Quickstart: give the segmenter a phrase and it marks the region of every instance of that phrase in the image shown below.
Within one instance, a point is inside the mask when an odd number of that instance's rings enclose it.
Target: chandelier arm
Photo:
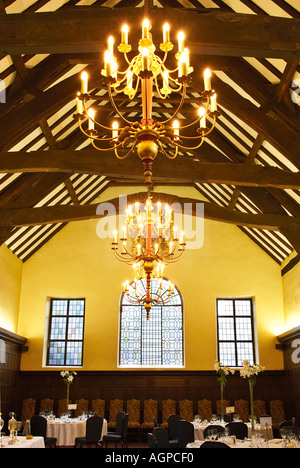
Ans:
[[[127,158],[134,150],[136,145],[136,142],[134,142],[134,143],[130,149],[124,156],[120,156],[118,153],[117,148],[121,146],[122,144],[122,143],[115,147],[114,146],[114,151],[117,158],[121,160],[123,160]]]
[[[133,265],[134,261],[134,257],[132,255],[132,257],[128,259],[123,256],[117,252],[117,248],[113,247],[114,253],[117,259],[120,261],[129,265]]]
[[[161,122],[161,123],[165,125],[165,124],[169,123],[172,119],[174,119],[179,112],[181,108],[183,105],[185,97],[186,91],[186,83],[184,83],[182,89],[182,93],[181,100],[178,107],[175,112],[170,118],[166,120]]]
[[[179,149],[184,150],[190,151],[193,150],[199,149],[203,144],[205,140],[204,137],[203,137],[200,143],[199,144],[199,145],[193,147],[189,147],[179,144],[181,143],[174,142],[175,145],[178,146]]]
[[[116,105],[111,92],[111,88],[112,87],[108,86],[108,90],[110,101],[113,107],[116,112],[120,117],[122,119],[128,124],[130,125],[134,122],[132,122],[128,120],[121,114]]]
[[[178,146],[176,146],[174,155],[173,156],[168,154],[164,149],[162,146],[161,142],[158,142],[161,152],[169,159],[175,159],[177,157],[178,153]]]
[[[94,137],[89,136],[91,137],[89,137],[94,148],[98,150],[99,151],[104,151],[102,152],[110,151],[111,148],[100,148],[100,147],[96,145],[95,141],[101,141],[101,139],[98,139]],[[121,144],[117,145],[120,146],[120,145]]]
[[[102,128],[109,131],[113,131],[113,128],[105,126],[93,118],[89,117],[88,114],[85,100],[83,100],[84,112],[84,114],[88,120],[89,118],[93,123]],[[81,124],[81,119],[79,119],[79,126],[81,130],[86,136],[90,137],[90,135],[85,132]],[[109,138],[98,138],[99,141],[104,140],[111,140],[111,137],[107,137]],[[118,129],[121,131],[122,129],[123,128]],[[97,139],[95,136],[94,139]]]

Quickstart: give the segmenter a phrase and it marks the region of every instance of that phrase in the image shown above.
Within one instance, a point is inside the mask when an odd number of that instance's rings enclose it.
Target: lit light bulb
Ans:
[[[178,34],[178,50],[179,52],[183,52],[184,48],[184,44],[185,36],[183,32],[181,30]]]
[[[179,121],[177,120],[176,119],[173,123],[173,130],[174,136],[174,140],[178,140],[179,138]]]
[[[112,133],[112,137],[113,139],[117,139],[118,137],[118,126],[119,128],[118,122],[114,121],[112,127],[113,128]]]
[[[206,122],[205,109],[204,107],[200,107],[198,113],[199,111],[200,123],[200,128],[206,128]]]
[[[128,42],[128,33],[129,29],[127,24],[123,25],[122,29],[121,38],[121,42],[122,44],[126,44],[127,46]]]
[[[83,94],[87,94],[88,92],[88,74],[85,72],[84,71],[81,75],[81,93]]]
[[[205,91],[210,91],[211,89],[211,73],[210,69],[206,69],[204,73],[204,79]]]
[[[89,130],[94,130],[95,125],[94,124],[95,112],[93,108],[89,108],[88,111],[89,123],[88,121]]]
[[[166,43],[170,42],[170,27],[168,23],[165,23],[163,27],[163,42]]]

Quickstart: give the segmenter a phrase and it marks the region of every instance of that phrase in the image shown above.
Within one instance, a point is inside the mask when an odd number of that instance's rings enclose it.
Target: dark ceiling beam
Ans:
[[[252,165],[225,163],[201,163],[188,158],[178,157],[172,161],[159,154],[153,164],[153,179],[157,182],[161,181],[191,183],[215,183],[256,187],[273,187],[285,189],[300,189],[300,172],[285,171],[274,167],[265,167],[253,164]],[[116,158],[112,150],[103,155],[95,150],[83,150],[79,151],[55,150],[49,151],[23,152],[0,152],[0,173],[29,172],[50,172],[94,174],[114,178],[144,181],[142,163],[136,154],[123,161]],[[205,148],[205,152],[216,151],[207,144]]]
[[[230,210],[211,203],[191,198],[179,197],[173,195],[162,193],[153,193],[153,201],[165,201],[174,207],[174,212],[182,213],[185,215],[202,216],[206,219],[252,228],[272,230],[288,229],[299,235],[300,223],[300,219],[288,216],[268,214],[258,214],[244,213]],[[76,206],[68,205],[50,206],[35,208],[29,208],[6,210],[0,210],[0,225],[10,228],[15,227],[39,225],[76,221],[100,218],[109,215],[119,214],[119,209],[125,209],[119,198],[109,200],[105,200],[105,211],[103,214],[98,204]],[[144,197],[146,202],[146,192],[135,194],[127,195],[126,203],[131,203]],[[109,203],[114,209],[107,212]],[[199,204],[204,206],[204,212],[199,208]]]
[[[206,13],[180,10],[173,8],[164,8],[164,19],[160,8],[149,11],[149,15],[153,25],[153,33],[159,42],[161,36],[162,21],[168,20],[171,24],[175,42],[175,31],[181,28],[185,30],[191,52],[196,52],[200,47],[203,54],[235,56],[261,57],[289,59],[300,59],[300,19],[240,14],[221,11],[213,11]],[[0,54],[15,54],[59,53],[63,54],[73,52],[101,52],[111,31],[120,31],[122,24],[126,21],[131,25],[140,25],[142,17],[141,10],[137,8],[108,8],[78,7],[73,9],[60,10],[55,12],[10,14],[0,18]],[[140,27],[130,33],[130,40],[133,44],[137,44],[140,37]]]
[[[249,126],[265,137],[265,139],[298,168],[300,168],[300,142],[299,133],[283,123],[270,116],[265,114],[264,110],[256,106],[249,100],[243,97],[236,91],[227,84],[219,79],[215,76],[213,85],[218,95],[218,99],[220,104],[233,113]],[[198,88],[202,90],[202,83],[198,80]],[[193,79],[194,87],[196,87],[197,82]]]

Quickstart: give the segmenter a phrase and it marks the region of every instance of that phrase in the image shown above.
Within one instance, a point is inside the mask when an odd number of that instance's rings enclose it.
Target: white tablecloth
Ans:
[[[47,437],[55,437],[57,440],[56,446],[75,446],[75,437],[85,437],[86,433],[86,422],[76,419],[70,419],[66,420],[58,419],[53,420],[48,420],[47,425]],[[103,435],[107,434],[107,422],[104,418],[101,439],[102,441]]]
[[[269,443],[264,443],[259,447],[262,448],[283,448],[283,444],[281,439],[275,439],[272,441],[267,442]],[[232,448],[251,448],[251,441],[236,441],[236,443],[234,444],[227,444]],[[199,440],[192,443],[187,444],[187,448],[200,448],[200,446],[205,442],[201,440]],[[298,443],[298,448],[300,448]]]
[[[2,439],[2,443],[4,446],[4,448],[45,448],[44,439],[43,437],[34,437],[31,439],[26,439],[26,436],[17,436],[17,440],[14,444],[10,445],[9,443],[12,439],[8,436],[3,436]]]
[[[204,431],[207,426],[208,428],[210,424],[204,425],[206,424],[199,424],[201,425],[194,424],[194,436],[195,440],[204,440]],[[267,437],[269,440],[273,439],[273,432],[271,427],[269,427],[267,431],[265,427],[259,425],[255,425],[255,428],[262,431],[263,433],[267,435]],[[251,436],[251,425],[247,423],[248,429],[248,438],[252,437]],[[214,424],[220,425],[224,427],[227,425],[218,422]]]

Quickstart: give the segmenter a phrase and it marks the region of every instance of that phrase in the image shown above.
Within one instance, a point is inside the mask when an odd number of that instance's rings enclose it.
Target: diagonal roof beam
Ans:
[[[12,14],[0,18],[0,54],[21,54],[86,52],[100,52],[111,31],[119,31],[124,21],[136,25],[141,24],[142,17],[140,9],[134,8],[126,8],[114,9],[108,8],[78,7],[49,13],[28,13]],[[184,28],[189,39],[189,47],[192,53],[201,48],[202,53],[216,55],[260,57],[291,59],[300,59],[300,19],[240,14],[221,11],[212,11],[208,13],[180,10],[173,8],[164,8],[164,20],[169,20],[173,30]],[[153,25],[154,37],[161,37],[161,30],[156,32],[156,27],[161,29],[162,15],[161,9],[150,10],[149,15]],[[140,37],[140,31],[133,31],[130,40],[132,44],[137,44]]]

